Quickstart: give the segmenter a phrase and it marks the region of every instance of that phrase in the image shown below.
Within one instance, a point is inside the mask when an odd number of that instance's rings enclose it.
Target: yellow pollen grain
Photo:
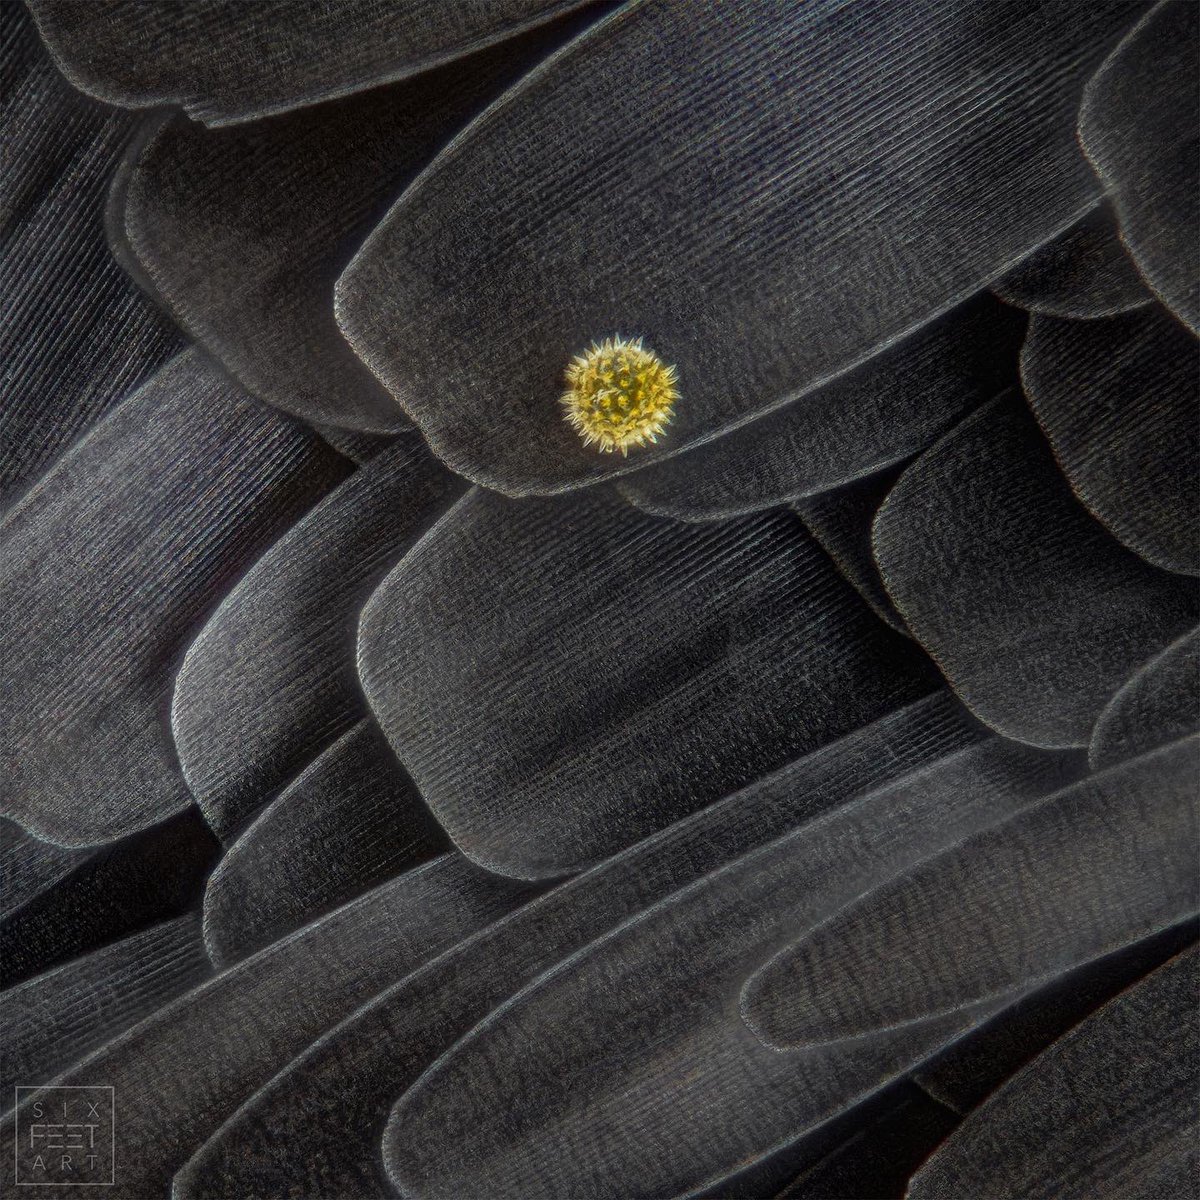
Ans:
[[[656,442],[673,416],[674,405],[679,398],[677,369],[664,363],[654,352],[644,347],[641,338],[627,341],[618,335],[593,344],[587,351],[574,357],[564,371],[568,389],[561,398],[565,418],[588,445],[596,445],[602,453],[618,450],[625,456],[630,448]]]

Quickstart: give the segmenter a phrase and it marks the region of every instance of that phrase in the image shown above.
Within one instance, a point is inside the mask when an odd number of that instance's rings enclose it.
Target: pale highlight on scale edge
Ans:
[[[653,351],[643,346],[642,338],[627,340],[617,335],[592,344],[591,348],[573,358],[564,371],[568,389],[561,399],[566,419],[581,436],[585,445],[597,445],[602,453],[618,450],[625,456],[630,448],[656,442],[670,421],[679,396],[677,368],[664,363]]]

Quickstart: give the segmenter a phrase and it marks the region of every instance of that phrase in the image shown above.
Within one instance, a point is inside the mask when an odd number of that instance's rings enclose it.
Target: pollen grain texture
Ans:
[[[571,360],[564,375],[569,388],[561,399],[567,421],[577,430],[586,445],[597,445],[601,452],[620,450],[624,456],[630,448],[656,442],[671,419],[678,395],[676,367],[665,364],[654,352],[644,347],[640,338],[627,341],[618,336],[607,338]]]

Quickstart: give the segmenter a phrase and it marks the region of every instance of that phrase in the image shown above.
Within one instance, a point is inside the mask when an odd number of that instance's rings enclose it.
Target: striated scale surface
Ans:
[[[65,1086],[105,1079],[121,1097],[121,1190],[129,1197],[169,1194],[173,1174],[241,1102],[312,1042],[394,980],[527,898],[519,886],[486,875],[456,855],[445,855],[370,892],[287,939],[221,973],[177,999],[61,1076],[58,1083]],[[37,1102],[36,1093],[0,1124],[0,1142],[10,1156],[18,1120]]]
[[[522,37],[409,80],[252,123],[212,130],[180,115],[148,117],[117,176],[109,206],[109,226],[124,264],[185,329],[257,397],[310,421],[335,427],[328,436],[341,441],[338,429],[389,435],[410,426],[398,405],[350,349],[337,326],[333,310],[334,281],[380,217],[451,136],[510,82],[577,31],[583,22],[577,18],[556,21]],[[239,19],[237,5],[223,10],[227,22]],[[261,4],[245,10],[262,20]],[[275,26],[280,35],[297,20]],[[345,0],[336,10],[345,19]]]
[[[187,6],[147,6],[136,0],[31,0],[30,6],[42,36],[64,74],[78,89],[111,103],[135,108],[181,104],[190,116],[214,127],[249,120],[331,99],[414,74],[496,42],[578,6],[583,0],[470,0],[450,6],[414,0],[343,0],[335,6],[315,0],[262,0],[250,6],[229,0],[194,0]]]
[[[187,351],[113,411],[10,511],[0,529],[6,552],[0,562],[0,740],[7,767],[0,807],[33,833],[68,846],[90,845],[125,835],[184,809],[192,800],[178,766],[166,711],[180,655],[222,594],[271,542],[349,471],[350,465],[313,434],[248,397],[194,351]]]
[[[337,283],[337,317],[352,345],[419,427],[438,457],[473,481],[515,496],[553,493],[627,473],[715,438],[809,394],[967,300],[1093,207],[1103,190],[1075,143],[1075,115],[1084,83],[1141,11],[1135,6],[1033,0],[830,4],[771,0],[751,6],[682,5],[649,0],[624,6],[529,75],[442,153],[368,238]],[[563,419],[558,399],[567,362],[593,341],[616,334],[640,338],[678,371],[681,399],[667,438],[626,458],[587,449]]]
[[[247,1101],[175,1177],[178,1200],[279,1191],[320,1200],[339,1194],[379,1198],[394,1195],[378,1152],[391,1104],[436,1060],[495,1007],[595,939],[713,869],[892,780],[919,773],[923,767],[980,741],[986,734],[944,690],[911,704],[793,763],[561,883],[391,987],[311,1047],[284,1072]]]
[[[1194,948],[1166,964],[1107,1005],[1050,1048],[973,1113],[917,1174],[908,1193],[910,1200],[956,1200],[967,1195],[984,1200],[1003,1200],[1015,1194],[1035,1200],[1107,1199],[1144,1200],[1187,1195],[1193,1191],[1200,1163],[1196,1147],[1200,1116],[1194,1080],[1200,1071],[1200,1042],[1194,1018],[1196,993],[1200,983],[1200,958]]]
[[[784,1053],[764,1046],[741,1020],[736,1004],[740,984],[781,942],[823,922],[864,890],[975,829],[992,824],[1078,774],[1077,756],[1048,755],[993,738],[867,792],[718,867],[629,919],[517,993],[435,1063],[397,1102],[384,1137],[384,1158],[393,1186],[412,1197],[449,1197],[471,1192],[536,1197],[682,1196],[719,1188],[722,1181],[800,1139],[978,1023],[990,1010],[950,1014],[870,1040]]]
[[[435,815],[461,850],[488,868],[530,879],[578,870],[779,766],[933,690],[935,674],[914,646],[879,621],[790,512],[782,511],[726,523],[694,525],[645,516],[604,493],[558,501],[516,502],[476,489],[451,509],[389,575],[364,610],[359,637],[359,670],[373,714]]]
[[[1035,252],[1011,273],[992,284],[991,290],[1004,301],[1042,315],[1067,319],[1096,319],[1143,307],[1153,300],[1120,239],[1120,231],[1110,204],[1099,204],[1077,224]]]
[[[5,4],[3,41],[0,47],[0,124],[5,144],[3,194],[0,198],[0,286],[5,302],[0,311],[0,509],[11,506],[71,444],[180,349],[183,341],[168,319],[144,299],[110,256],[106,245],[103,206],[110,178],[134,129],[132,117],[84,98],[64,81],[39,41],[34,25],[23,3]]]
[[[365,718],[329,747],[274,800],[226,852],[208,882],[204,904],[206,943],[217,966],[228,966],[390,878],[446,849],[446,839],[375,725]]]
[[[960,697],[984,721],[1004,735],[1045,747],[1084,746],[1103,705],[1136,665],[1196,623],[1200,599],[1194,581],[1156,569],[1120,544],[1074,497],[1033,417],[1015,395],[987,404],[916,459],[890,493],[875,519],[874,548],[886,588],[914,637],[928,650]]]
[[[1038,316],[1033,319],[1022,354],[1022,380],[1028,401],[1077,497],[1116,537],[1156,567],[1193,575],[1200,574],[1200,351],[1197,340],[1158,305],[1134,313],[1086,322],[1071,322]]]
[[[1195,87],[1195,63],[1200,52],[1200,9],[1188,0],[1161,0],[1113,51],[1085,89],[1079,115],[1080,143],[1112,196],[1123,240],[1149,286],[1192,332],[1200,333],[1200,243],[1194,234],[1200,223],[1200,98]]]
[[[184,776],[213,829],[226,841],[236,837],[254,815],[322,751],[366,715],[354,661],[358,615],[376,585],[436,518],[463,492],[462,484],[436,464],[417,437],[401,438],[344,481],[281,536],[234,585],[189,647],[175,682],[170,721]]]

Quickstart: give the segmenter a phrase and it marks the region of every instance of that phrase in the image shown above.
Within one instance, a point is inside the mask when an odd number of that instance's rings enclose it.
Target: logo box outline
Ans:
[[[116,1130],[115,1085],[59,1085],[48,1083],[33,1085],[14,1085],[15,1103],[13,1113],[15,1138],[14,1145],[14,1185],[33,1187],[70,1187],[115,1186],[116,1146]],[[25,1100],[31,1099],[39,1093],[70,1091],[107,1091],[110,1095],[110,1178],[106,1181],[33,1181],[20,1179],[20,1146],[21,1124],[19,1117],[22,1091],[29,1093]]]

